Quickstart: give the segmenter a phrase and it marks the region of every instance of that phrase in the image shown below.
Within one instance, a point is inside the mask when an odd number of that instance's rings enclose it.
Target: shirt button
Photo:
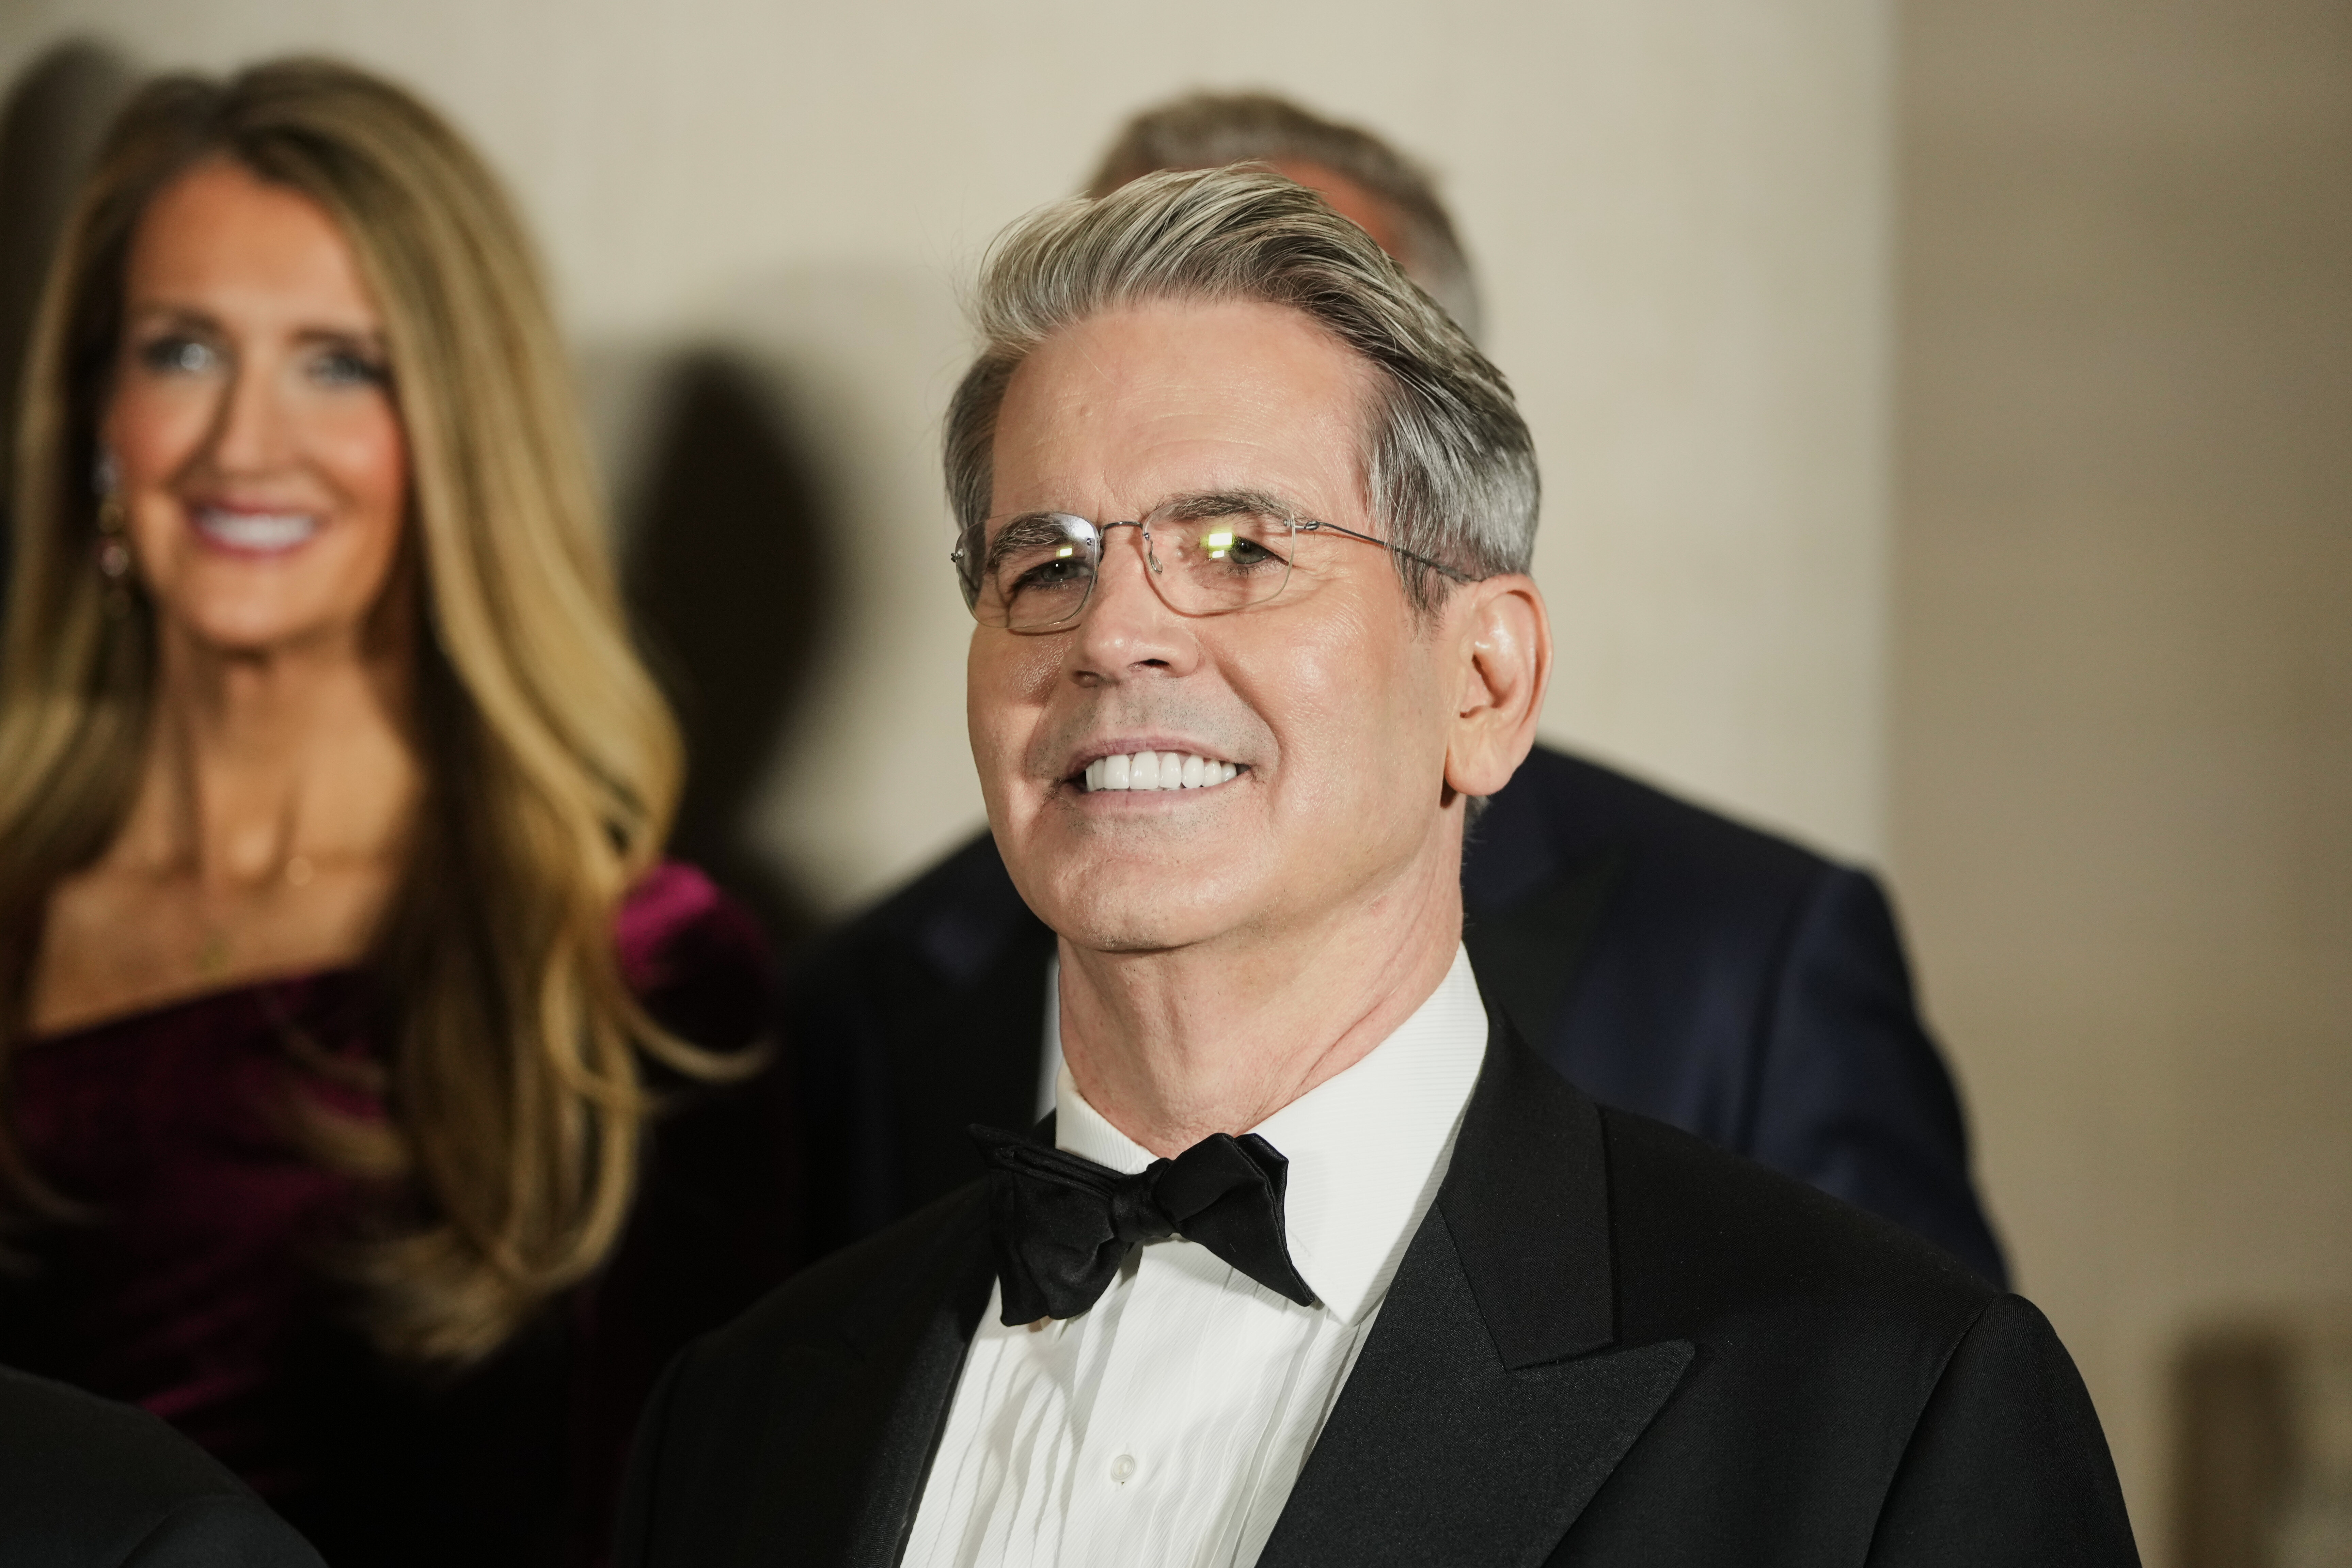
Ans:
[[[1123,1484],[1134,1477],[1138,1468],[1137,1460],[1130,1455],[1121,1454],[1113,1460],[1109,1468],[1110,1478],[1115,1483]]]

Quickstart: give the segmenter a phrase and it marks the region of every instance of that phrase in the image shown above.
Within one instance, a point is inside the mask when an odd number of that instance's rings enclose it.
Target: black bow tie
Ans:
[[[1258,1135],[1213,1134],[1173,1159],[1157,1159],[1141,1173],[1126,1176],[1088,1160],[1009,1132],[976,1125],[970,1130],[986,1164],[1004,1325],[1013,1326],[1082,1313],[1095,1304],[1135,1246],[1181,1234],[1261,1284],[1303,1306],[1316,1300],[1292,1263],[1286,1246],[1283,1207],[1287,1169],[1286,1159]]]

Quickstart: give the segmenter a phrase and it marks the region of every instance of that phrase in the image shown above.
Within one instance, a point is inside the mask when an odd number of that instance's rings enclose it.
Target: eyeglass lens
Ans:
[[[1148,574],[1164,603],[1181,614],[1213,615],[1240,609],[1276,596],[1287,580],[1297,536],[1292,519],[1260,511],[1181,501],[1166,504],[1140,521]],[[1128,523],[1099,525],[1067,513],[1036,513],[1012,519],[991,544],[972,607],[982,624],[1016,631],[1043,630],[1073,623],[1084,609],[1099,573],[1107,533]]]

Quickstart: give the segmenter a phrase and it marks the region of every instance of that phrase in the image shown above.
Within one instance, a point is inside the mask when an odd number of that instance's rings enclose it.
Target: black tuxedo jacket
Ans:
[[[1819,1568],[1852,1564],[2106,1568],[2137,1562],[2112,1465],[2081,1380],[2042,1315],[1896,1227],[1647,1119],[1599,1108],[1540,1063],[1503,1024],[1496,1030],[1436,1203],[1411,1244],[1363,1350],[1260,1560],[1265,1568],[1559,1564]],[[803,1274],[673,1363],[641,1426],[620,1529],[623,1568],[882,1567],[898,1562],[991,1279],[982,1191],[977,1183]]]
[[[1973,1192],[1961,1109],[1937,1050],[1921,1025],[1891,910],[1873,879],[1586,762],[1538,747],[1473,827],[1465,860],[1465,939],[1488,1007],[1508,1014],[1550,1065],[1604,1103],[1664,1121],[1892,1219],[1944,1247],[1994,1284],[2006,1283],[2002,1258]],[[1020,1128],[1035,1119],[1052,933],[1027,910],[986,834],[811,950],[787,989],[785,1031],[804,1094],[813,1244],[819,1254],[873,1232],[971,1179],[981,1168],[962,1129],[972,1121]]]
[[[317,1553],[242,1483],[191,1442],[147,1413],[45,1379],[0,1368],[0,1563],[26,1568],[324,1568]]]

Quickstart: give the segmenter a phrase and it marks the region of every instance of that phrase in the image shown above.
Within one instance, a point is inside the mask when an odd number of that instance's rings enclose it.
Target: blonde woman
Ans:
[[[18,450],[17,557],[0,663],[0,1047],[9,1280],[0,1284],[0,1358],[152,1408],[214,1450],[310,1533],[331,1562],[527,1563],[594,1552],[628,1425],[668,1348],[740,1307],[785,1268],[792,1220],[763,1086],[720,1088],[757,1065],[768,978],[757,929],[693,869],[658,861],[681,771],[674,724],[625,637],[558,339],[517,222],[487,168],[437,117],[402,91],[344,66],[289,60],[219,83],[182,77],[151,85],[116,122],[55,263],[32,349]],[[648,1160],[654,1110],[696,1118]]]

